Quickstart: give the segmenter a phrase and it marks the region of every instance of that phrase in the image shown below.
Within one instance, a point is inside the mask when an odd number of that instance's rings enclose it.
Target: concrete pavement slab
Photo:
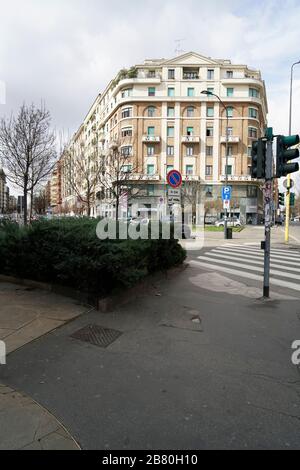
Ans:
[[[79,450],[79,447],[70,435],[58,421],[44,409],[28,397],[10,388],[0,384],[0,412],[1,416],[0,437],[0,450],[15,450],[28,449],[44,450],[51,449],[74,450]]]

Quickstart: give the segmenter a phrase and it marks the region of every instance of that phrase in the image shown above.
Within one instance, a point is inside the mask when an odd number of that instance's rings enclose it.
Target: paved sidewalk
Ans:
[[[0,384],[0,413],[1,417],[0,436],[0,450],[80,450],[79,446],[62,425],[49,413],[30,398],[10,388]]]
[[[8,283],[0,283],[0,340],[5,342],[7,355],[42,336],[62,326],[91,309],[80,305],[75,301],[49,292]],[[0,449],[12,450],[19,449],[49,449],[58,450],[63,449],[68,450],[79,449],[77,444],[61,424],[49,413],[31,398],[19,392],[0,383],[0,413],[1,417],[0,436]],[[1,373],[7,367],[3,365],[0,369]]]

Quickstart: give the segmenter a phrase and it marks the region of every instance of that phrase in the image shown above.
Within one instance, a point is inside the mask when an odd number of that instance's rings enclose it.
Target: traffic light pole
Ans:
[[[273,196],[273,144],[272,140],[268,140],[267,144],[266,163],[266,176],[264,198],[265,222],[265,233],[264,256],[264,281],[263,298],[270,298],[270,269],[271,247],[271,234],[272,218]]]

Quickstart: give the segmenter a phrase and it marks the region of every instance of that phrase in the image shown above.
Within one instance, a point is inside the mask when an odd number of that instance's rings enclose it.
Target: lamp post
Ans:
[[[290,198],[291,180],[291,176],[289,173],[287,180],[288,182],[287,187],[286,208],[286,219],[285,224],[286,222],[285,231],[285,242],[289,244],[289,237],[290,215]],[[292,111],[293,89],[293,79],[294,67],[299,64],[300,64],[300,60],[291,65],[291,71],[290,92],[290,101],[289,122],[289,134],[291,137],[292,133]]]
[[[225,184],[227,188],[228,186],[228,156],[229,158],[228,151],[229,137],[228,132],[229,122],[228,109],[227,107],[218,95],[206,90],[205,90],[200,93],[207,96],[215,96],[219,101],[225,110],[226,114],[226,144],[225,153],[226,157],[225,176]],[[225,208],[224,229],[224,237],[226,241],[228,237],[227,227],[228,229],[228,212],[227,208]]]

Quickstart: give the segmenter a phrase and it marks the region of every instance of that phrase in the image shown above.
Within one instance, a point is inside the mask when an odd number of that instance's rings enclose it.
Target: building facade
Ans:
[[[169,171],[175,169],[181,171],[185,185],[192,183],[197,187],[197,201],[208,207],[209,217],[222,216],[221,195],[227,172],[229,182],[233,190],[232,212],[246,222],[257,223],[263,218],[263,202],[261,184],[250,177],[252,142],[262,136],[267,125],[268,108],[265,85],[259,71],[251,69],[245,65],[233,65],[230,60],[216,60],[191,52],[169,60],[149,60],[128,70],[122,70],[101,95],[97,97],[79,130],[70,142],[68,151],[61,157],[61,203],[76,203],[77,196],[69,182],[69,175],[72,170],[72,155],[80,153],[84,161],[92,162],[92,168],[96,173],[112,148],[112,144],[117,143],[122,158],[127,157],[122,170],[139,188],[136,204],[145,206],[166,204],[166,178]],[[91,215],[114,215],[115,203],[111,193],[101,182],[106,171],[97,173],[98,182],[93,191],[93,202]],[[228,155],[228,165],[226,169],[226,135],[227,119],[225,106],[229,120],[227,132],[229,136]],[[216,97],[202,95],[204,89],[219,96],[224,105]],[[135,201],[128,199],[129,210]]]
[[[9,188],[6,184],[6,176],[4,171],[0,167],[0,214],[4,214],[8,213],[9,209]]]

